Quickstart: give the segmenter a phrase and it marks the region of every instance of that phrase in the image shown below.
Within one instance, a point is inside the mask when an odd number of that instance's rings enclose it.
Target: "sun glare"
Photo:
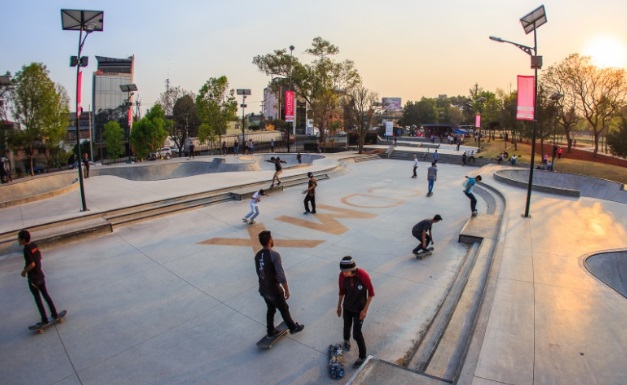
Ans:
[[[587,42],[583,54],[590,57],[596,66],[604,68],[610,67],[625,68],[627,57],[625,49],[625,44],[620,40],[610,36],[597,36]]]

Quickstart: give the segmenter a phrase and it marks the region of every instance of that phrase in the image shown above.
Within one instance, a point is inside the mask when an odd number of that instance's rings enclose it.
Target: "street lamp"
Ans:
[[[127,110],[128,135],[127,139],[128,145],[128,164],[132,163],[131,156],[131,140],[130,138],[132,126],[132,108],[133,104],[131,99],[134,94],[134,92],[139,90],[135,84],[126,84],[119,86],[122,91],[127,93],[127,102],[128,112]]]
[[[242,95],[243,99],[242,104],[240,105],[242,109],[242,146],[245,146],[245,108],[248,106],[245,104],[246,96],[252,95],[251,94],[251,90],[249,89],[237,89],[237,95]]]
[[[75,10],[65,10],[61,9],[62,29],[64,30],[79,31],[78,50],[78,55],[71,58],[71,66],[77,66],[76,112],[76,142],[78,154],[78,166],[80,191],[82,204],[82,211],[87,211],[84,188],[82,169],[80,165],[81,160],[80,155],[80,141],[79,120],[81,96],[81,75],[80,66],[87,66],[88,62],[87,57],[81,57],[82,50],[87,36],[92,32],[99,31],[103,31],[103,11]],[[83,31],[85,31],[85,35],[83,39]]]
[[[542,56],[537,56],[537,28],[546,23],[547,19],[544,6],[542,5],[520,19],[520,21],[526,34],[534,32],[534,48],[517,43],[505,40],[499,37],[491,36],[489,38],[494,41],[502,43],[508,43],[517,47],[530,56],[531,60],[531,68],[534,69],[534,110],[532,136],[532,144],[530,165],[525,212],[523,216],[529,218],[530,203],[533,179],[533,174],[535,163],[536,126],[537,116],[537,97],[538,71],[542,66]]]

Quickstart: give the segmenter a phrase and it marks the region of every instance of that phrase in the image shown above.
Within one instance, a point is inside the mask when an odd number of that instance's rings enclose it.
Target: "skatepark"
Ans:
[[[268,154],[167,160],[134,165],[93,167],[84,183],[88,212],[82,212],[75,171],[61,173],[63,181],[43,182],[46,175],[12,185],[1,207],[0,233],[9,240],[21,228],[34,228],[32,240],[41,242],[47,287],[58,309],[67,309],[66,322],[50,327],[40,336],[27,329],[39,316],[21,272],[23,259],[16,242],[0,242],[0,303],[6,311],[0,334],[0,377],[5,384],[412,384],[627,384],[623,355],[627,340],[622,321],[627,317],[627,210],[624,186],[590,178],[536,171],[529,218],[524,217],[527,169],[492,164],[462,167],[459,163],[440,163],[433,196],[427,198],[426,161],[420,161],[417,179],[411,179],[412,164],[407,160],[347,153],[303,155],[303,164],[296,163],[295,154]],[[357,358],[356,348],[345,354],[346,376],[338,382],[329,378],[327,371],[327,346],[342,342],[342,320],[336,316],[338,263],[347,254],[370,274],[376,292],[363,327],[370,358],[359,370],[350,367]],[[305,325],[303,332],[285,337],[269,350],[261,350],[254,344],[265,334],[265,304],[258,293],[252,257],[259,248],[257,233],[272,230],[276,250],[281,254],[291,292],[288,302],[294,320]],[[265,161],[272,155],[287,161],[282,176],[285,188],[270,190],[260,203],[260,214],[253,226],[240,221],[248,211],[248,197],[259,188],[269,188],[275,166]],[[434,254],[420,261],[410,252],[417,244],[410,231],[414,223],[437,214],[444,220],[433,226]],[[307,171],[317,176],[317,215],[303,215],[303,196]],[[479,174],[484,178],[477,188],[479,216],[471,217],[467,197],[461,192],[465,177]],[[125,221],[114,220],[122,209],[133,211]],[[441,146],[440,155],[455,155],[454,147]],[[19,183],[49,185],[35,192]],[[411,155],[415,148],[399,146],[394,150]]]

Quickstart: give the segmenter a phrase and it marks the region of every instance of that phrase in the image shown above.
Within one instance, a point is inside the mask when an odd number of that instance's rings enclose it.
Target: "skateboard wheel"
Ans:
[[[36,332],[39,334],[43,334],[44,332],[44,330],[42,329],[40,329]]]
[[[57,321],[59,323],[64,323],[64,319],[62,318]]]

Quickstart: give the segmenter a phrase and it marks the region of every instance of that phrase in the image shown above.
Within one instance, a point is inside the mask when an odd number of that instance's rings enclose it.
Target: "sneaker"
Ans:
[[[244,218],[242,218],[242,220],[244,223],[248,223],[249,222],[248,219]]]
[[[291,334],[295,334],[303,330],[305,326],[297,323],[295,323],[295,327],[292,329],[290,331]]]
[[[273,332],[267,334],[266,338],[271,339],[281,334],[282,332],[276,329],[274,329]]]
[[[251,225],[255,224],[256,222],[254,220],[250,220],[248,223]]]
[[[343,347],[346,352],[350,351],[351,347],[350,341],[344,341]]]
[[[365,361],[365,359],[360,358],[353,364],[353,368],[357,369],[358,368],[363,365],[363,364]]]
[[[316,214],[316,211],[314,210],[310,212],[313,214]]]
[[[303,214],[305,215],[310,214],[310,211],[305,211]]]

